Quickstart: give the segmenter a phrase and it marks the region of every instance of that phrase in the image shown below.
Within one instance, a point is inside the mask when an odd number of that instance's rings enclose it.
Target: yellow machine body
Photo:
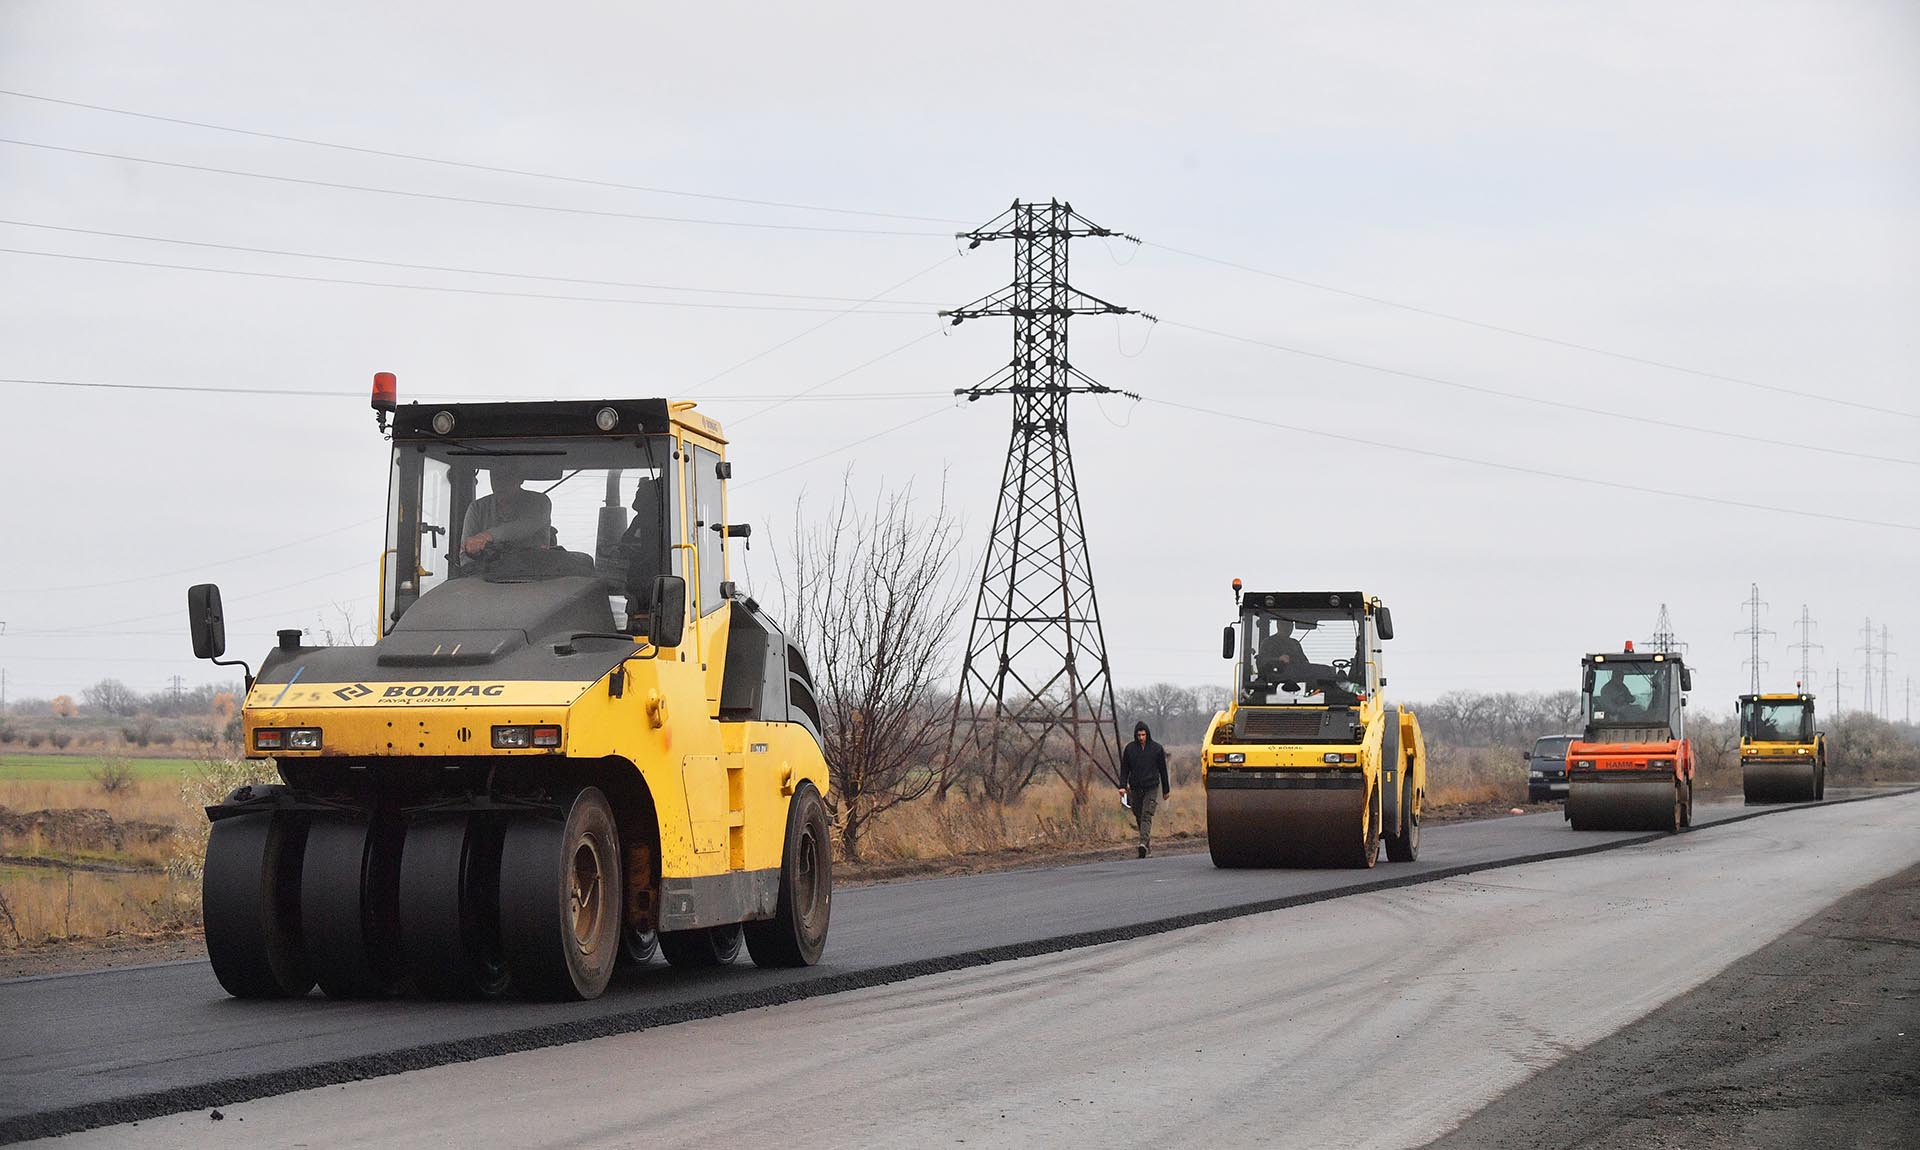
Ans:
[[[1816,728],[1815,696],[1804,692],[1740,695],[1737,708],[1741,731],[1740,754],[1743,796],[1748,804],[1812,801],[1824,798],[1827,751],[1825,735]]]
[[[380,559],[379,636],[372,646],[306,647],[290,629],[250,679],[240,724],[250,756],[274,761],[285,785],[241,789],[213,809],[206,887],[210,957],[224,986],[246,997],[300,994],[315,981],[330,995],[357,997],[414,987],[426,993],[491,996],[514,986],[535,997],[593,997],[605,988],[615,959],[643,962],[656,949],[677,965],[724,965],[745,946],[760,965],[808,965],[824,945],[831,887],[831,832],[820,712],[803,654],[730,576],[731,550],[751,529],[729,521],[726,490],[732,474],[720,425],[686,404],[654,399],[396,406],[390,402],[394,456],[386,544]],[[189,590],[196,653],[218,660],[226,645],[217,587]]]
[[[1215,715],[1201,753],[1210,849],[1217,866],[1373,866],[1383,839],[1391,859],[1409,862],[1418,852],[1418,828],[1426,791],[1426,753],[1416,715],[1385,702],[1381,642],[1392,636],[1391,619],[1379,601],[1354,592],[1246,592],[1241,601],[1242,619],[1226,633],[1226,654],[1240,657],[1229,707]]]

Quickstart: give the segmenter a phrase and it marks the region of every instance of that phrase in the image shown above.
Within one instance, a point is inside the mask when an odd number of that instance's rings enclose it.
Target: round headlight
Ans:
[[[431,425],[436,434],[445,435],[449,434],[455,426],[455,417],[450,411],[442,410],[432,417]]]
[[[596,426],[603,432],[611,432],[619,424],[619,412],[611,406],[599,409],[595,415]]]

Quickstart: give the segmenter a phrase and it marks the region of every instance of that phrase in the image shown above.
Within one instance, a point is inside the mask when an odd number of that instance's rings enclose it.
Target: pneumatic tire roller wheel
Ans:
[[[597,788],[586,787],[561,799],[562,818],[520,817],[507,823],[500,859],[499,918],[501,948],[513,987],[525,996],[542,999],[591,999],[604,992],[618,960],[624,888],[617,828],[609,803]]]
[[[712,927],[660,932],[658,938],[661,953],[670,965],[682,968],[708,968],[729,965],[735,962],[743,948],[744,936],[742,924],[735,923]]]
[[[381,995],[392,987],[398,961],[395,914],[400,829],[383,819],[329,814],[314,816],[308,831],[301,876],[300,911],[303,945],[316,982],[330,998],[363,998]]]
[[[399,932],[403,965],[419,990],[427,996],[449,998],[492,998],[504,992],[510,979],[499,943],[499,875],[505,823],[494,817],[462,814],[420,818],[407,827],[399,874]]]
[[[315,983],[300,940],[300,869],[305,847],[305,818],[290,813],[262,812],[218,819],[210,828],[203,878],[203,917],[206,947],[217,980],[228,993],[239,998],[297,997],[307,994]]]
[[[775,918],[743,924],[744,942],[755,964],[761,967],[801,967],[815,964],[823,951],[829,923],[832,883],[831,831],[824,803],[811,783],[801,783],[790,802]]]

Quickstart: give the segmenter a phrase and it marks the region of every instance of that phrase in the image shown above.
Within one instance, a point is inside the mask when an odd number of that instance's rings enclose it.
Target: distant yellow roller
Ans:
[[[1223,635],[1223,655],[1237,659],[1234,692],[1228,709],[1216,715],[1202,753],[1210,853],[1217,867],[1373,867],[1384,842],[1390,861],[1416,860],[1426,777],[1424,744],[1415,715],[1384,703],[1381,641],[1393,638],[1390,612],[1379,600],[1357,592],[1245,592],[1233,581],[1240,618]]]
[[[1823,798],[1826,769],[1826,743],[1824,733],[1816,729],[1814,695],[1805,692],[1740,695],[1737,709],[1741,734],[1740,751],[1744,799],[1749,804],[1816,801]]]

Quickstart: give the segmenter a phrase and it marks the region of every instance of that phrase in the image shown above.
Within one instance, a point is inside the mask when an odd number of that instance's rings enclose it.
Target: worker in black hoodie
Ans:
[[[1165,749],[1152,739],[1150,730],[1143,720],[1136,723],[1133,739],[1121,754],[1120,773],[1121,795],[1128,802],[1135,817],[1139,836],[1138,857],[1145,858],[1150,854],[1151,825],[1159,798],[1170,796],[1170,782]]]

